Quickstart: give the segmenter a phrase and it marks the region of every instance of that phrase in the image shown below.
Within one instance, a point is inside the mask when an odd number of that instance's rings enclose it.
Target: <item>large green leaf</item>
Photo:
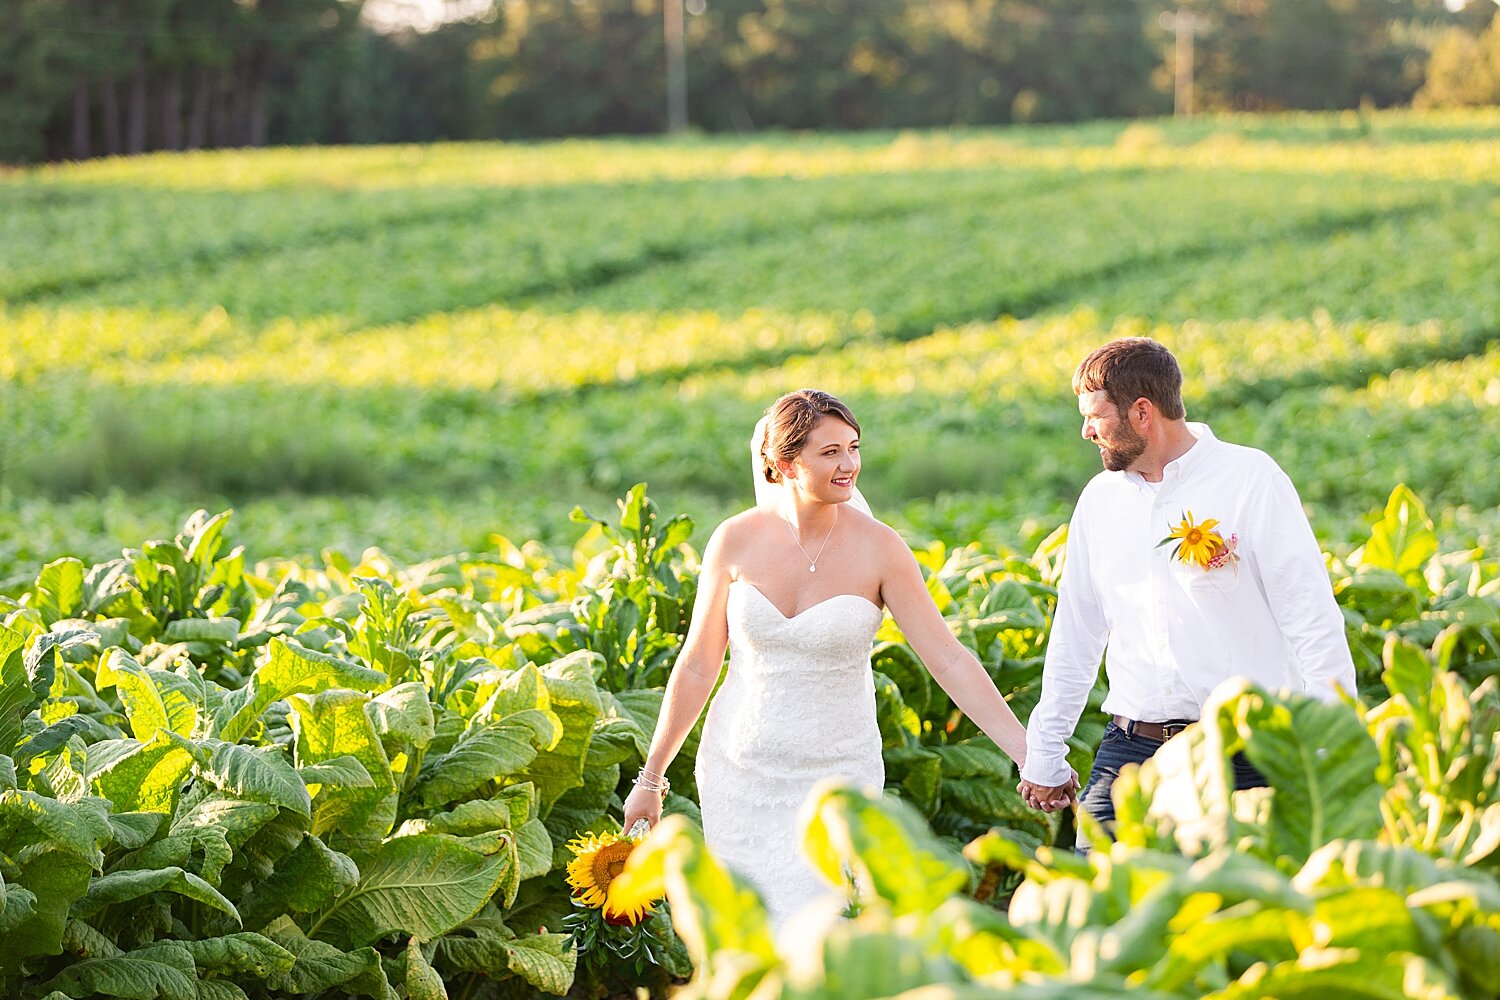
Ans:
[[[68,853],[95,869],[103,868],[103,854],[100,847],[114,838],[101,802],[94,798],[72,803],[63,802],[28,790],[9,789],[0,792],[0,820],[7,824],[26,823],[40,835],[31,841],[45,840],[54,848]],[[9,852],[16,852],[28,841],[11,842],[4,845]]]
[[[601,690],[600,695],[606,715],[611,714],[610,709],[633,722],[640,734],[636,744],[638,757],[644,759],[649,752],[649,742],[656,726],[664,696],[664,689],[641,689],[612,693]]]
[[[1208,962],[1231,950],[1268,949],[1254,954],[1294,957],[1293,935],[1312,918],[1312,903],[1295,891],[1289,878],[1265,860],[1224,847],[1185,870],[1161,879],[1143,877],[1150,867],[1144,855],[1120,854],[1121,865],[1110,873],[1123,877],[1108,888],[1095,882],[1096,888],[1107,892],[1122,882],[1128,893],[1114,901],[1123,916],[1102,932],[1098,940],[1099,964],[1106,970],[1127,976],[1149,967],[1148,985],[1179,990],[1190,984]],[[1274,925],[1253,918],[1258,913],[1275,913]]]
[[[1413,997],[1429,1000],[1461,1000],[1450,978],[1435,964],[1411,954],[1390,954],[1352,949],[1309,949],[1296,960],[1274,964],[1256,963],[1239,980],[1220,990],[1205,995],[1203,1000],[1259,1000],[1263,998],[1323,1000],[1334,996],[1343,1000],[1408,1000]]]
[[[315,695],[333,688],[340,688],[366,692],[377,691],[385,685],[386,675],[337,657],[307,649],[278,636],[268,645],[268,658],[255,670],[246,686],[225,700],[216,715],[216,735],[225,741],[236,742],[244,736],[270,704],[297,694]]]
[[[29,890],[16,885],[3,888],[3,879],[0,879],[0,898],[3,898],[4,905],[0,907],[0,934],[9,935],[13,928],[18,927],[36,915],[36,895]],[[0,958],[0,970],[4,969],[7,963]]]
[[[112,801],[118,811],[173,813],[185,777],[194,763],[194,754],[168,729],[159,729],[149,744],[132,741],[116,741],[122,746],[111,751],[101,770],[95,770],[96,756],[92,747],[89,760],[90,777],[97,792]]]
[[[163,640],[169,642],[233,643],[238,639],[240,632],[240,621],[231,617],[214,618],[192,618],[180,619],[170,622],[163,633]]]
[[[198,1000],[196,967],[191,953],[180,942],[163,942],[145,946],[117,957],[89,959],[69,965],[64,971],[40,988],[44,990],[57,990],[69,996],[82,997],[100,995],[138,1000]]]
[[[540,671],[534,664],[527,663],[504,675],[493,685],[494,689],[475,713],[471,721],[480,724],[497,721],[513,713],[533,709],[550,710],[550,697]]]
[[[150,870],[174,867],[191,868],[206,881],[213,885],[218,885],[224,868],[233,860],[233,851],[224,828],[216,825],[203,827],[192,827],[157,840],[139,849],[127,853],[112,861],[112,867],[117,871],[128,869]]]
[[[1205,972],[1212,975],[1223,958],[1233,952],[1283,960],[1295,959],[1298,949],[1293,938],[1311,939],[1306,917],[1298,912],[1273,908],[1249,909],[1245,912],[1217,912],[1195,920],[1167,941],[1166,953],[1158,968],[1153,970],[1148,982],[1163,989],[1182,990],[1195,986],[1202,987]]]
[[[535,730],[528,726],[500,723],[467,733],[450,751],[425,762],[416,787],[416,794],[425,807],[433,808],[461,798],[493,780],[502,779],[520,772],[537,757]]]
[[[591,736],[586,763],[586,770],[617,765],[639,757],[639,740],[642,735],[634,722],[626,718],[605,716],[597,722]]]
[[[182,942],[193,958],[200,971],[224,975],[252,975],[261,979],[290,971],[295,961],[293,953],[270,939],[258,933],[243,932],[223,936]]]
[[[170,672],[142,667],[122,649],[114,648],[107,653],[100,668],[101,688],[105,677],[117,688],[134,736],[143,742],[149,742],[159,730],[166,729],[183,736],[192,736],[197,725],[200,707],[195,687],[184,678]]]
[[[882,1000],[892,994],[930,984],[963,982],[968,977],[952,958],[922,941],[893,933],[871,932],[849,922],[836,923],[821,938],[811,937],[790,943],[786,964],[787,995],[804,1000]]]
[[[1010,924],[1003,912],[965,895],[952,896],[926,918],[926,928],[933,942],[976,979],[1007,974],[1023,973],[1057,975],[1067,973],[1067,962],[1046,942]]]
[[[995,780],[1003,780],[1015,772],[1014,764],[988,737],[977,737],[957,744],[935,746],[929,749],[942,761],[942,774],[944,778],[966,778],[985,777]]]
[[[1224,707],[1232,715],[1251,762],[1265,775],[1273,791],[1266,825],[1271,852],[1302,862],[1327,842],[1337,839],[1373,839],[1381,828],[1380,803],[1383,790],[1375,778],[1380,753],[1354,710],[1344,704],[1323,702],[1298,694],[1279,699],[1251,689]]]
[[[310,935],[349,947],[361,947],[395,931],[413,935],[424,941],[438,937],[469,919],[491,898],[504,879],[512,873],[513,852],[501,850],[487,856],[446,835],[422,834],[388,840],[369,858],[360,860],[360,883],[325,912],[310,929]]]
[[[68,853],[60,851],[45,851],[21,863],[9,890],[5,934],[0,952],[0,973],[14,972],[24,960],[34,956],[56,955],[61,951],[63,936],[72,903],[83,895],[88,886],[91,870],[89,864]]]
[[[474,937],[455,935],[445,936],[437,941],[437,956],[445,966],[498,978],[501,970],[508,970],[539,990],[557,995],[566,994],[573,984],[576,958],[569,935],[556,933],[507,938],[493,932],[480,931]]]
[[[254,747],[206,740],[203,745],[212,751],[210,765],[203,770],[204,777],[228,794],[241,799],[268,803],[286,808],[302,816],[311,816],[311,799],[304,781],[292,765],[282,747]]]
[[[38,575],[34,586],[35,605],[40,613],[44,624],[49,628],[58,621],[77,617],[83,609],[84,595],[84,564],[76,558],[63,558],[47,564]]]
[[[1421,953],[1425,948],[1412,911],[1408,909],[1406,897],[1386,887],[1362,886],[1325,894],[1316,901],[1311,924],[1319,931],[1318,944],[1333,948],[1353,948],[1385,954],[1400,952]]]
[[[566,842],[576,831],[591,828],[603,821],[606,813],[617,800],[616,791],[620,778],[620,769],[617,764],[606,767],[589,769],[585,772],[582,784],[571,789],[556,801],[544,819],[550,833],[560,843]]]
[[[289,911],[304,913],[321,911],[329,907],[342,895],[355,887],[359,881],[359,869],[348,856],[330,849],[316,836],[307,834],[298,846],[277,862],[274,872],[242,898],[240,905],[245,927],[253,929],[263,927],[271,920]]]
[[[580,650],[550,663],[542,668],[542,679],[547,692],[549,708],[561,720],[563,731],[556,745],[536,757],[524,771],[514,776],[516,780],[530,780],[537,786],[543,817],[564,793],[582,783],[593,726],[601,714],[602,704],[594,673],[599,657],[597,653]]]
[[[424,684],[418,680],[392,687],[371,699],[369,709],[375,728],[385,742],[387,749],[393,752],[405,743],[422,750],[429,744],[435,734],[433,709]]]
[[[274,991],[299,995],[313,995],[336,989],[342,994],[364,995],[383,1000],[398,1000],[386,977],[378,952],[369,947],[346,951],[324,942],[307,938],[289,918],[283,918],[264,931],[265,935],[296,956],[293,965],[286,973],[273,973],[267,977],[267,986]]]
[[[176,836],[200,829],[213,829],[221,831],[228,844],[236,849],[278,816],[278,808],[269,804],[245,801],[214,794],[209,795],[178,812],[172,821],[169,836]]]
[[[290,697],[292,727],[295,735],[298,763],[304,766],[351,755],[364,767],[374,783],[370,788],[323,785],[313,803],[313,832],[326,839],[331,846],[353,852],[372,848],[388,833],[395,820],[396,792],[390,764],[378,735],[366,711],[368,696],[355,691],[336,689],[313,695],[294,695]]]
[[[422,828],[413,832],[445,833],[460,836],[468,836],[504,829],[519,829],[536,815],[536,790],[529,782],[503,787],[490,798],[465,802],[448,811],[415,821]]]
[[[1222,709],[1224,698],[1235,698],[1240,688],[1231,684],[1216,690],[1205,704],[1201,721],[1167,743],[1133,775],[1129,771],[1115,784],[1114,799],[1118,808],[1114,834],[1120,841],[1143,847],[1169,840],[1189,856],[1204,856],[1239,838],[1241,832],[1233,814],[1230,755]],[[1148,801],[1143,813],[1133,799],[1137,792]]]
[[[98,730],[99,725],[91,716],[73,715],[57,720],[26,740],[18,746],[12,767],[19,765],[24,769],[34,759],[52,754],[60,749],[74,737],[85,738]],[[70,703],[51,701],[46,704],[50,706]],[[0,775],[0,787],[4,787],[5,778]],[[0,765],[1,772],[5,765]]]
[[[1354,894],[1370,888],[1391,895],[1420,917],[1415,926],[1429,934],[1440,933],[1472,995],[1500,995],[1500,883],[1483,871],[1431,857],[1412,848],[1365,841],[1336,841],[1315,852],[1295,878],[1296,887],[1309,896],[1357,898]],[[1389,900],[1359,909],[1352,919],[1331,922],[1332,933],[1343,934],[1366,925],[1384,909],[1390,911]],[[1397,916],[1388,912],[1386,918],[1402,934],[1410,933]]]
[[[416,937],[411,937],[404,954],[405,964],[404,984],[409,1000],[448,1000],[448,995],[441,977],[428,962]]]
[[[1364,548],[1360,563],[1362,567],[1389,571],[1400,575],[1409,586],[1424,590],[1427,586],[1423,573],[1426,564],[1438,551],[1438,539],[1421,500],[1403,484],[1397,486],[1390,495],[1381,519],[1373,524],[1370,538]]]
[[[119,957],[125,953],[109,936],[80,919],[70,918],[64,931],[63,946],[66,951],[84,958]]]
[[[136,870],[115,872],[92,880],[83,898],[74,904],[73,911],[79,917],[87,918],[107,906],[132,900],[158,892],[170,892],[192,899],[225,913],[239,921],[238,912],[229,899],[199,877],[177,866],[147,872]]]
[[[1077,877],[1063,877],[1045,881],[1028,879],[1017,888],[1012,897],[1009,913],[1011,923],[1044,940],[1056,954],[1071,955],[1074,940],[1084,935],[1096,937],[1099,927],[1113,924],[1121,915],[1103,895],[1092,890],[1088,881]]]
[[[802,836],[803,849],[812,865],[833,885],[841,885],[846,869],[852,871],[862,899],[878,897],[887,901],[896,914],[931,911],[950,895],[967,887],[971,871],[963,857],[936,838],[920,815],[910,804],[831,780],[818,784],[810,794]]]
[[[328,785],[332,787],[363,788],[375,788],[375,781],[357,758],[351,755],[344,755],[323,762],[307,764],[297,769],[305,786],[315,786]]]
[[[518,879],[522,880],[547,874],[552,868],[554,848],[551,838],[544,824],[539,820],[532,820],[527,822],[516,831],[516,843],[518,859]]]
[[[976,984],[936,985],[923,987],[893,995],[890,1000],[1125,1000],[1185,1000],[1181,994],[1161,992],[1101,975],[1082,983],[1067,979],[1020,982],[1001,987]]]
[[[935,816],[942,804],[942,792],[944,784],[942,759],[930,748],[914,744],[888,748],[883,751],[888,786],[895,784],[903,796],[929,816]],[[989,819],[989,813],[981,813],[984,819]],[[959,794],[967,796],[968,790]]]
[[[23,661],[24,638],[20,633],[0,625],[0,754],[13,755],[22,734],[22,720],[43,697],[34,690],[32,678],[27,675]]]

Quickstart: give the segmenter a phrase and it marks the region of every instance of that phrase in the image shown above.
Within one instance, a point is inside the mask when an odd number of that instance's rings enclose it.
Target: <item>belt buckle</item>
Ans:
[[[1164,742],[1184,732],[1189,723],[1161,723]]]

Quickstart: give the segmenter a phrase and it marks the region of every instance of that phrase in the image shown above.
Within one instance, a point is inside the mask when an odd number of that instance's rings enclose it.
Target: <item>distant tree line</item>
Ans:
[[[662,131],[666,115],[662,4],[685,0],[495,0],[476,15],[428,31],[375,29],[363,15],[363,0],[0,0],[0,162],[21,162],[211,147],[529,137]],[[1403,104],[1485,103],[1500,89],[1500,35],[1493,0],[1473,0],[1456,12],[1440,0],[886,0],[687,0],[686,49],[690,122],[704,131],[980,125],[1156,114],[1171,111],[1176,38],[1163,14],[1193,13],[1195,105],[1200,109],[1316,109]]]

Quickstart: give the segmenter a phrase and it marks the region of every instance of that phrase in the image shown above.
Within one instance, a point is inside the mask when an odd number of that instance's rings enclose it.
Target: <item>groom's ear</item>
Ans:
[[[1138,429],[1147,426],[1158,414],[1155,406],[1147,397],[1140,397],[1135,400],[1130,409],[1130,417],[1132,422]]]

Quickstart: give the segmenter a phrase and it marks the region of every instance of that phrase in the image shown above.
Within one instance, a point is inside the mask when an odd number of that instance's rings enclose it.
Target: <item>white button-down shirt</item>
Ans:
[[[1042,698],[1028,721],[1028,751],[1022,777],[1039,785],[1056,786],[1068,780],[1067,746],[1104,658],[1108,689],[1103,711],[1146,723],[1198,718],[1209,693],[1227,677],[1245,677],[1269,690],[1288,689],[1331,700],[1338,689],[1355,694],[1355,669],[1325,564],[1291,481],[1269,456],[1259,450],[1218,441],[1205,424],[1187,424],[1197,441],[1185,454],[1165,467],[1161,483],[1150,483],[1134,472],[1103,472],[1086,485],[1071,520],[1057,608],[1045,660]],[[1216,518],[1223,539],[1235,537],[1239,563],[1208,569],[1172,557],[1173,544],[1157,547],[1188,511],[1197,523]]]

